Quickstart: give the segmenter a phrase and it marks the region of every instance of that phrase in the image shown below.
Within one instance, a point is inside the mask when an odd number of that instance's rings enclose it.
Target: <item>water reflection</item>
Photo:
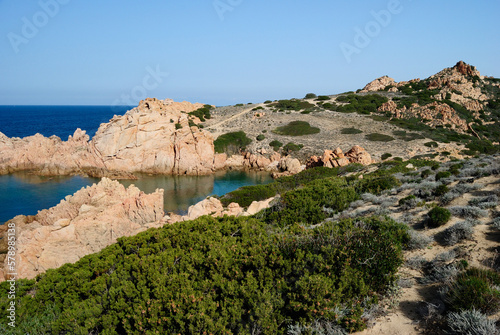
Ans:
[[[256,172],[228,171],[206,176],[164,176],[138,175],[139,180],[127,181],[119,181],[126,187],[133,184],[146,193],[154,192],[158,188],[164,189],[164,205],[165,211],[183,214],[187,212],[188,207],[210,195],[222,195],[232,191],[242,186],[268,183],[273,180],[268,173]],[[38,176],[25,172],[0,176],[0,224],[18,215],[35,215],[37,211],[55,206],[65,197],[74,193],[83,187],[97,183],[100,179],[77,176],[69,177],[65,176],[47,177]]]

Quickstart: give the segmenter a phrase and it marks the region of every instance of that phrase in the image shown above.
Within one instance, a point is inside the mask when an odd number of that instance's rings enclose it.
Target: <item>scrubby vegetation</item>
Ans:
[[[395,140],[393,137],[388,135],[376,133],[370,133],[372,134],[367,134],[365,137],[367,140],[372,141],[387,142]]]
[[[284,110],[290,110],[299,111],[303,109],[306,109],[315,107],[315,105],[310,103],[306,101],[296,99],[292,99],[290,100],[280,100],[276,103],[272,104],[272,106],[276,107],[276,108]]]
[[[358,134],[362,133],[362,131],[356,128],[344,128],[341,130],[341,134]]]
[[[302,121],[293,121],[288,124],[284,126],[276,128],[273,132],[280,135],[295,136],[301,136],[305,135],[316,134],[320,132],[320,129],[316,127],[312,127],[308,122]]]
[[[221,153],[236,154],[245,149],[247,145],[249,145],[252,141],[242,130],[237,132],[233,132],[224,134],[218,137],[214,142],[214,149],[216,153]]]
[[[422,159],[393,159],[369,167],[353,164],[340,168],[315,167],[291,176],[278,178],[269,184],[243,187],[219,198],[225,207],[234,201],[245,208],[253,202],[275,197],[268,208],[250,217],[201,218],[149,230],[133,237],[122,238],[116,243],[98,253],[84,257],[79,262],[48,271],[35,279],[18,281],[18,333],[50,334],[141,333],[180,334],[206,333],[219,334],[344,334],[364,329],[398,289],[418,285],[433,288],[435,299],[443,299],[440,311],[428,316],[419,326],[433,325],[439,329],[432,334],[460,332],[469,329],[487,329],[493,335],[497,327],[485,317],[500,310],[500,278],[497,272],[469,266],[467,255],[475,227],[486,223],[499,230],[498,192],[493,188],[478,192],[483,186],[476,181],[476,176],[499,176],[498,159],[483,156],[466,161],[440,163]],[[0,285],[0,318],[5,318],[8,284]],[[437,247],[446,249],[429,261],[427,252]],[[444,226],[453,217],[463,220],[442,229],[426,229]],[[422,275],[413,277],[400,267],[404,265]],[[460,206],[449,203],[465,194],[467,198]],[[418,255],[405,259],[404,250],[418,251]],[[0,325],[0,333],[9,333]],[[279,148],[282,143],[269,143]]]
[[[210,112],[212,108],[213,110],[213,106],[209,105],[203,105],[205,106],[194,111],[189,113],[189,115],[192,115],[197,117],[201,120],[199,121],[205,122],[206,120],[211,118],[211,114]]]
[[[377,112],[377,109],[384,103],[388,101],[387,98],[377,94],[362,95],[354,94],[349,94],[340,96],[336,99],[338,103],[339,102],[346,103],[346,105],[339,106],[335,109],[339,112],[348,113],[356,112],[360,114],[369,114]]]

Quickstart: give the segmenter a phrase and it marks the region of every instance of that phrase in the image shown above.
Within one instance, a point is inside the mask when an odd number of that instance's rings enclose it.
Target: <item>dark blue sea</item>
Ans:
[[[33,135],[39,133],[47,137],[54,135],[58,136],[63,140],[67,140],[69,135],[73,135],[74,131],[78,128],[86,130],[91,138],[94,136],[101,123],[107,122],[115,115],[122,115],[134,107],[130,106],[0,106],[0,131],[9,137],[24,137]]]
[[[45,136],[55,135],[65,140],[78,128],[84,129],[92,137],[102,123],[108,122],[115,115],[122,115],[133,107],[99,106],[0,106],[0,132],[10,137],[25,137],[40,133]],[[139,175],[139,180],[129,181],[119,181],[126,187],[133,184],[146,193],[154,192],[158,187],[165,190],[165,196],[164,207],[166,212],[185,213],[190,206],[210,195],[222,195],[232,191],[242,186],[269,183],[272,179],[269,174],[260,172],[247,172],[232,171],[225,173],[219,173],[208,176],[159,176]],[[35,215],[39,210],[47,209],[56,205],[68,195],[72,194],[82,188],[99,181],[98,179],[76,176],[41,177],[24,172],[0,176],[0,225],[17,215]]]

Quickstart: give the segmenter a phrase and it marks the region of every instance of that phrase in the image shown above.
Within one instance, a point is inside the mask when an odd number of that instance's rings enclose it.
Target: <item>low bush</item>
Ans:
[[[365,135],[365,138],[370,141],[388,142],[391,141],[395,140],[392,136],[376,133],[373,133]]]
[[[216,153],[226,153],[229,155],[236,154],[245,149],[247,145],[249,145],[252,141],[242,130],[237,132],[233,132],[224,134],[219,136],[214,142],[214,149]]]
[[[273,132],[280,135],[295,136],[300,136],[319,133],[321,129],[311,126],[308,122],[302,121],[293,121],[288,124],[284,126],[276,128]]]
[[[446,319],[448,328],[447,334],[458,335],[498,335],[499,332],[495,324],[494,320],[491,320],[485,315],[473,308],[470,310],[463,310],[459,312],[451,312],[448,314]]]
[[[483,217],[485,217],[488,215],[488,211],[474,206],[454,206],[449,208],[449,209],[453,215],[463,218],[468,219],[475,219]]]
[[[489,208],[495,208],[499,204],[498,200],[498,196],[496,194],[492,194],[492,195],[482,197],[474,198],[469,201],[469,205],[474,206],[476,206],[482,209]]]
[[[438,236],[444,245],[452,246],[466,239],[471,239],[474,233],[474,229],[471,223],[467,221],[461,221],[446,229],[442,232]]]
[[[290,100],[280,100],[276,103],[274,105],[276,108],[286,110],[293,110],[298,111],[304,109],[312,108],[316,106],[315,105],[308,102],[294,99]]]
[[[406,266],[411,269],[417,270],[421,270],[428,262],[426,259],[421,256],[414,256],[416,257],[412,257],[406,260],[405,265]],[[410,229],[410,242],[411,240],[411,234],[412,234]]]
[[[280,147],[284,146],[283,145],[283,143],[279,141],[275,140],[274,140],[269,143],[269,144],[272,148],[273,146],[274,151],[278,151]]]
[[[210,111],[214,108],[210,105],[209,105],[206,104],[205,106],[187,114],[195,116],[198,117],[203,123],[206,119],[210,119],[211,117]]]
[[[457,276],[456,279],[447,286],[446,301],[449,307],[453,311],[470,310],[475,309],[485,314],[490,314],[498,312],[500,305],[500,276],[496,271],[474,268],[470,268]]]
[[[436,148],[438,147],[438,143],[433,141],[428,142],[424,143],[424,146],[432,148]]]
[[[407,210],[412,209],[416,207],[420,201],[415,195],[410,195],[406,197],[399,200],[398,204],[401,209],[403,210]]]
[[[261,141],[265,139],[265,135],[261,134],[259,134],[256,138],[257,141]]]
[[[381,159],[384,160],[388,159],[388,158],[392,157],[392,154],[388,153],[385,153],[381,155]]]
[[[305,99],[313,99],[317,98],[317,95],[313,93],[307,93],[304,98]]]
[[[414,230],[410,230],[409,233],[409,241],[407,245],[407,249],[410,250],[415,250],[422,249],[426,248],[429,244],[433,242],[433,238],[418,232]]]
[[[317,97],[317,100],[320,101],[326,101],[332,99],[328,96],[321,95]]]
[[[428,225],[433,228],[441,226],[445,224],[449,221],[451,217],[451,213],[448,209],[437,206],[437,207],[432,208],[428,213]]]
[[[341,134],[358,134],[362,133],[362,131],[356,128],[344,128],[341,130]]]
[[[380,176],[374,175],[369,175],[364,178],[358,181],[355,186],[356,190],[359,194],[367,193],[378,194],[385,190],[389,190],[398,186],[402,184],[392,175],[384,175]]]
[[[440,197],[449,192],[449,189],[447,185],[442,184],[442,185],[437,186],[433,191],[434,196],[439,197]]]
[[[303,144],[296,144],[292,142],[290,142],[283,146],[283,152],[287,152],[287,153],[291,152],[295,152],[300,150],[303,148]]]
[[[442,171],[438,172],[435,176],[435,180],[438,181],[445,178],[449,178],[451,175],[452,174],[448,171]]]

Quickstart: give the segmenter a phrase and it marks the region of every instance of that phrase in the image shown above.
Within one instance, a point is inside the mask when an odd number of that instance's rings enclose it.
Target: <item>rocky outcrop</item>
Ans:
[[[101,126],[92,141],[108,169],[132,172],[141,172],[167,174],[189,174],[193,175],[210,173],[213,169],[214,157],[213,137],[210,133],[189,124],[189,117],[186,113],[202,107],[202,104],[176,103],[171,100],[160,100],[148,98],[142,101],[139,106],[129,111],[124,116],[116,116],[108,123]]]
[[[361,91],[362,92],[371,92],[384,90],[387,86],[391,85],[395,85],[396,83],[394,79],[387,76],[383,76],[383,77],[378,78],[367,84]]]
[[[438,102],[433,102],[429,104],[422,106],[415,103],[408,109],[405,105],[401,108],[397,108],[397,104],[391,100],[377,109],[381,112],[391,113],[395,118],[402,119],[407,119],[415,117],[421,119],[422,122],[432,127],[443,126],[449,126],[450,128],[460,132],[466,132],[468,128],[467,122],[459,116],[457,112],[447,104]]]
[[[209,215],[215,217],[222,217],[226,215],[231,216],[248,216],[253,215],[271,206],[271,202],[276,198],[274,197],[261,201],[253,201],[246,210],[236,203],[230,203],[225,209],[219,199],[213,197],[209,197],[189,207],[187,215],[182,216],[171,213],[164,219],[169,223],[175,223],[185,221],[194,220],[202,216]]]
[[[133,172],[141,172],[165,174],[190,174],[195,175],[211,173],[214,169],[214,155],[213,138],[210,133],[190,124],[196,124],[197,118],[186,114],[205,105],[186,102],[174,102],[170,99],[162,100],[148,98],[140,102],[139,106],[129,111],[124,116],[115,116],[110,122],[101,125],[91,142],[89,136],[79,129],[66,142],[55,136],[47,138],[39,134],[22,139],[9,138],[0,133],[0,175],[22,170],[29,170],[41,175],[58,175],[81,174],[99,177],[106,176],[117,178],[133,178]]]
[[[89,137],[84,130],[77,129],[71,137],[70,135],[67,141],[62,141],[58,136],[45,137],[39,134],[23,138],[9,138],[0,132],[0,174],[5,174],[23,170],[35,171],[38,175],[58,175],[85,174],[98,177],[103,176],[123,175],[125,177],[134,177],[129,174],[125,173],[120,174],[107,168],[99,154],[95,151],[93,146],[89,144]]]
[[[364,165],[369,165],[373,163],[371,156],[365,149],[355,144],[345,155],[339,147],[334,150],[325,150],[323,156],[312,156],[306,164],[307,168],[311,168],[320,166],[332,168],[346,166],[352,163],[358,163]]]
[[[0,281],[4,280],[4,274],[8,273],[5,255],[7,239],[5,235],[9,226],[15,226],[17,237],[16,241],[17,253],[16,270],[19,278],[33,278],[38,274],[52,268],[56,268],[66,263],[74,263],[84,256],[98,251],[116,242],[118,237],[134,235],[148,228],[161,226],[164,215],[163,206],[163,190],[158,190],[151,194],[145,194],[133,185],[126,189],[116,181],[104,178],[97,184],[84,188],[61,201],[57,206],[41,211],[34,217],[18,216],[0,227],[0,262]]]

